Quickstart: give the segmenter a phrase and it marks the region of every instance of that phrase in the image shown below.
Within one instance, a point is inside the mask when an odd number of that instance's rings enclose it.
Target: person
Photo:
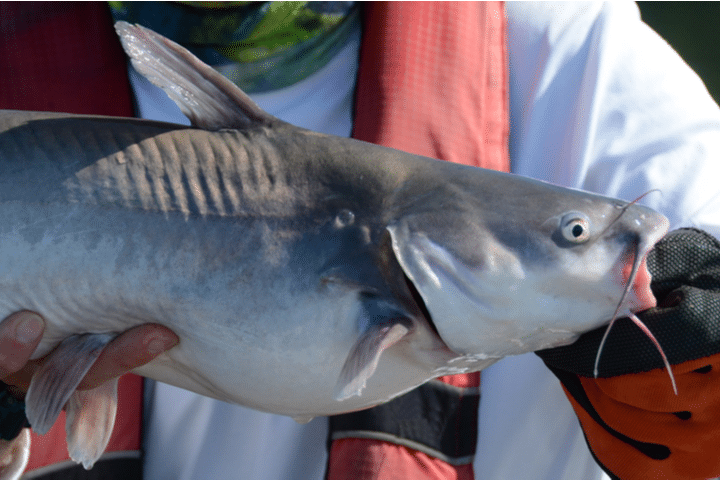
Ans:
[[[506,5],[509,76],[510,155],[512,172],[630,200],[656,188],[661,193],[645,195],[641,201],[669,216],[673,230],[686,225],[702,228],[717,238],[720,234],[720,194],[714,184],[720,172],[714,159],[720,152],[720,112],[697,77],[667,45],[640,21],[636,5],[629,3],[596,4],[512,3]],[[147,421],[145,473],[147,478],[322,478],[326,460],[321,448],[327,426],[319,419],[306,426],[292,425],[292,421],[218,403],[156,384],[150,401],[152,417]],[[479,442],[473,465],[477,478],[574,479],[608,478],[588,450],[575,413],[552,372],[533,354],[503,360],[483,372],[479,420]],[[356,77],[360,35],[358,25],[331,61],[313,75],[286,87],[253,96],[266,110],[301,126],[349,135],[353,85],[347,79]],[[88,387],[148,360],[177,341],[171,333],[152,325],[123,334],[104,354],[86,380]],[[14,373],[26,362],[42,329],[40,320],[27,314],[9,316],[0,326],[0,370]],[[143,116],[179,120],[178,114],[144,81],[131,73],[133,86]],[[1,376],[21,390],[25,384],[15,376]],[[163,411],[162,405],[173,400],[173,412]],[[28,366],[20,376],[27,379]]]

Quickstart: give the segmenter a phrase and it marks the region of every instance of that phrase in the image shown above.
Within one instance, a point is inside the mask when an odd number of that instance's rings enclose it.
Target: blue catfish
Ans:
[[[665,217],[640,205],[503,173],[443,162],[353,140],[321,134],[292,126],[264,112],[242,91],[180,46],[145,28],[119,23],[115,26],[135,68],[167,93],[191,120],[191,127],[136,119],[13,111],[0,111],[0,318],[22,308],[38,311],[48,323],[35,357],[51,354],[33,378],[26,399],[28,417],[35,431],[46,432],[65,407],[71,456],[89,468],[103,451],[114,421],[115,382],[88,392],[75,392],[76,386],[107,343],[118,333],[148,321],[165,325],[177,333],[181,343],[137,371],[146,376],[225,401],[302,420],[372,407],[441,375],[481,370],[502,357],[570,343],[582,333],[607,323],[614,317],[654,306],[644,257],[669,226]],[[27,444],[24,434],[5,449]],[[6,471],[19,476],[21,460]]]

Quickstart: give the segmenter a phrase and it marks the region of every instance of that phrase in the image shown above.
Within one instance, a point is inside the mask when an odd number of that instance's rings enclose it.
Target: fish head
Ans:
[[[458,354],[497,358],[571,343],[581,334],[609,322],[617,313],[641,311],[656,305],[644,256],[669,228],[664,216],[644,206],[508,174],[448,164],[423,181],[416,178],[399,188],[394,218],[388,225],[394,252],[409,281],[416,290],[442,340]]]

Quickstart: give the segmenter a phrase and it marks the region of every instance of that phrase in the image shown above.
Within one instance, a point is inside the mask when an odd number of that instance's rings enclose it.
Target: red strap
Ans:
[[[106,4],[89,2],[71,3],[0,2],[0,16],[3,26],[0,42],[0,63],[3,73],[0,77],[0,108],[12,109],[129,116],[133,115],[131,92],[127,76],[126,59],[112,26],[112,21]],[[140,450],[142,407],[142,378],[132,375],[127,375],[120,379],[116,424],[107,451]],[[50,431],[42,437],[32,433],[31,448],[28,471],[68,459],[63,414]]]
[[[377,2],[365,7],[363,39],[356,97],[355,138],[435,158],[509,172],[507,145],[509,127],[508,116],[508,90],[503,5],[497,2]]]
[[[0,45],[0,62],[2,74],[0,78],[0,108],[42,111],[51,111],[122,116],[133,116],[131,93],[127,76],[126,59],[112,26],[112,20],[107,5],[103,3],[41,2],[0,2],[0,18],[2,22]]]
[[[472,464],[454,466],[430,456],[425,453],[402,446],[378,440],[353,438],[334,440],[328,467],[328,480],[365,480],[369,479],[398,480],[442,479],[473,480],[474,476]]]
[[[374,2],[365,5],[364,26],[356,99],[356,113],[353,137],[430,157],[509,172],[508,141],[508,87],[504,11],[501,2]],[[454,466],[415,450],[381,441],[364,439],[343,439],[332,442],[328,467],[328,479],[387,480],[398,478],[473,479],[472,465]],[[479,373],[440,378],[446,382],[460,387],[479,386]]]

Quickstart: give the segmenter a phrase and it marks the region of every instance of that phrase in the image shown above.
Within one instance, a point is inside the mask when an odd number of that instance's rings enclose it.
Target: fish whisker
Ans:
[[[629,317],[643,332],[653,343],[659,352],[662,357],[665,366],[667,370],[672,384],[673,390],[676,396],[678,395],[677,387],[673,372],[670,364],[663,350],[655,336],[651,332],[647,326],[632,312]]]
[[[600,232],[600,236],[604,235],[616,222],[618,222],[625,212],[632,206],[638,203],[642,199],[649,194],[655,192],[661,192],[661,189],[651,189],[644,193],[639,196],[622,207],[620,212],[616,218],[611,222]]]
[[[600,343],[596,356],[594,367],[594,377],[597,378],[599,374],[599,363],[601,354],[611,329],[620,315],[620,311],[630,289],[634,283],[643,258],[640,254],[641,248],[640,244],[636,242],[636,247],[631,274],[628,279],[617,307]],[[646,325],[632,312],[629,311],[623,315],[629,317],[653,343],[662,357],[665,366],[668,372],[675,395],[678,395],[677,385],[669,362],[664,351],[658,341]],[[642,196],[635,200],[639,200]]]

